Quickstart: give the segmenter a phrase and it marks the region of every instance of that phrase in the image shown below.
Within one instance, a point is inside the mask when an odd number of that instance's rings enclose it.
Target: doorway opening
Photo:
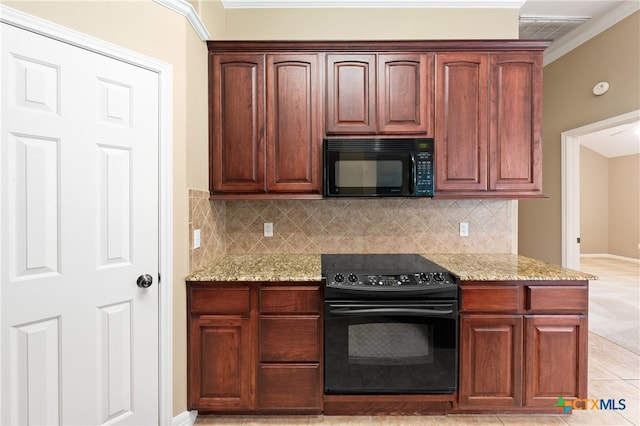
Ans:
[[[580,265],[580,146],[587,135],[609,129],[640,122],[640,109],[631,112],[576,128],[561,133],[561,145],[562,165],[561,176],[562,198],[562,267],[579,270]]]

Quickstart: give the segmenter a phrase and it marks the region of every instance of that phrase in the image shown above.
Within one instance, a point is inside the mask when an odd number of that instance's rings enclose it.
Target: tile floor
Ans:
[[[581,270],[600,276],[599,280],[590,282],[589,357],[589,376],[588,389],[589,399],[625,399],[626,408],[622,410],[574,410],[572,415],[496,415],[402,416],[198,416],[195,425],[225,425],[229,426],[248,425],[332,425],[364,426],[369,425],[399,426],[438,425],[448,426],[477,425],[515,426],[560,425],[640,425],[640,350],[639,346],[640,322],[640,264],[611,258],[581,258]]]

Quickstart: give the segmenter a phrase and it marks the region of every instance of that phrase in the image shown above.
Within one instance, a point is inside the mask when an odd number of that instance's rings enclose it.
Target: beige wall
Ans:
[[[640,155],[631,155],[609,159],[609,237],[608,242],[609,254],[640,259],[640,250],[637,246],[640,242]]]
[[[411,9],[389,9],[385,8],[367,9],[355,9],[342,8],[338,9],[230,9],[226,11],[226,38],[231,40],[236,39],[322,39],[400,39],[423,38],[446,39],[485,38],[518,38],[518,9],[433,9],[429,8]]]
[[[608,253],[609,245],[608,241],[609,235],[609,203],[607,202],[609,194],[609,162],[607,158],[583,146],[580,149],[580,250],[581,254],[592,253]]]
[[[640,108],[640,12],[637,12],[544,68],[543,99],[543,192],[549,199],[540,200],[524,200],[519,202],[519,253],[560,265],[562,259],[561,246],[561,156],[560,152],[561,132],[636,110]],[[592,94],[592,88],[598,81],[609,81],[611,88],[607,94],[597,97]]]
[[[580,254],[609,254],[631,258],[640,259],[640,251],[637,245],[640,241],[640,154],[617,157],[609,159],[583,146],[580,150],[580,233],[581,241]]]

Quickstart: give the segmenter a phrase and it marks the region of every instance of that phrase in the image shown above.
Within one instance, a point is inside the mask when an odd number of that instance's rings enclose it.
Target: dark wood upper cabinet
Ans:
[[[466,196],[529,197],[541,196],[542,180],[541,106],[542,86],[542,52],[523,52],[488,53],[458,52],[437,54],[437,71],[436,180],[436,192],[442,195]]]
[[[503,53],[490,55],[491,94],[489,151],[490,159],[489,187],[493,190],[517,193],[522,192],[540,192],[542,188],[542,147],[541,136],[542,70],[542,55],[529,52]]]
[[[212,192],[266,192],[265,177],[265,146],[264,123],[265,118],[264,77],[264,55],[241,54],[212,55],[210,87],[210,97],[212,105],[210,109],[210,187]]]
[[[394,54],[327,54],[327,81],[326,134],[428,134],[432,133],[433,117],[433,54],[398,53]]]
[[[276,55],[224,53],[212,55],[210,93],[212,101],[211,132],[210,186],[213,196],[241,197],[251,195],[261,198],[280,193],[321,195],[321,171],[320,167],[322,132],[321,105],[321,92],[319,76],[319,62],[317,54],[286,54]]]
[[[433,80],[434,54],[378,54],[378,101],[377,105],[378,129],[381,133],[407,133],[433,135],[434,109]]]
[[[317,54],[283,54],[267,56],[267,166],[268,178],[267,187],[269,192],[296,192],[319,193],[321,176],[320,166],[322,131],[321,108],[321,91],[319,77],[319,61]]]
[[[361,137],[435,137],[436,198],[525,198],[542,197],[542,144],[541,135],[542,81],[542,54],[548,43],[543,41],[504,40],[405,40],[398,41],[208,41],[210,56],[210,189],[212,198],[239,199],[322,198],[322,138],[336,136]]]
[[[465,52],[437,54],[437,72],[436,159],[436,190],[441,192],[446,191],[487,191],[488,143],[488,55],[483,53]]]
[[[329,54],[327,58],[327,100],[326,107],[327,113],[326,130],[328,134],[372,134],[376,132],[375,109],[376,105],[375,86],[376,77],[375,66],[375,54],[365,55],[343,54],[335,55]]]

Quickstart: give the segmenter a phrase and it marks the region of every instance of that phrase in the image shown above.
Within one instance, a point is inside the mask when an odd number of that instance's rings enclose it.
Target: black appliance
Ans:
[[[413,139],[327,139],[323,140],[324,162],[324,196],[331,197],[434,197],[434,140],[430,138],[415,138]]]
[[[438,265],[418,255],[406,254],[322,254],[322,271],[325,295],[324,310],[324,374],[325,394],[452,394],[457,389],[458,373],[458,278]]]

